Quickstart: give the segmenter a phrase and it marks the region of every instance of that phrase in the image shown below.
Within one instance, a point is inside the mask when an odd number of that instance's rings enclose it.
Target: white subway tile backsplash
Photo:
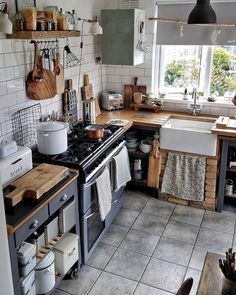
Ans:
[[[12,51],[15,52],[20,52],[29,51],[30,47],[30,44],[28,40],[12,40]]]
[[[1,109],[2,109],[16,105],[17,100],[16,97],[16,93],[11,93],[13,94],[3,95],[5,96],[0,96],[0,105]]]
[[[12,51],[12,41],[10,40],[1,40],[0,43],[0,54],[4,53],[8,53]]]
[[[12,133],[12,121],[10,120],[6,120],[8,121],[5,121],[2,123],[1,124],[2,135],[8,134]]]
[[[21,78],[22,79],[11,80],[7,82],[7,87],[8,93],[12,93],[16,92],[21,91],[25,88],[25,80]]]
[[[130,75],[134,77],[137,76],[137,77],[142,76],[146,75],[145,74],[144,71],[145,70],[137,67],[134,67],[130,69]]]
[[[125,75],[129,75],[129,68],[123,67],[119,67],[115,68],[115,74],[117,75],[121,75],[121,76]]]
[[[22,52],[18,52],[16,53],[9,53],[4,55],[5,62],[5,66],[9,67],[12,66],[21,65],[25,64],[24,53]]]
[[[0,82],[2,82],[14,79],[14,71],[13,67],[7,67],[9,68],[4,68],[0,69]]]
[[[6,109],[1,109],[0,112],[0,123],[1,123],[10,119],[9,110],[8,108],[4,108]]]
[[[1,84],[0,82],[0,96],[8,94],[7,93],[7,83],[6,82],[2,82]]]
[[[4,59],[4,55],[0,55],[0,68],[3,68],[5,65]]]

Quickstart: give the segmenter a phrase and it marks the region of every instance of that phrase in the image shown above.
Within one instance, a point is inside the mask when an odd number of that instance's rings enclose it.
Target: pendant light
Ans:
[[[95,16],[90,29],[89,33],[93,34],[94,35],[101,35],[103,34],[103,30],[98,21],[98,17]]]
[[[12,29],[13,25],[11,21],[9,20],[8,16],[8,12],[7,3],[5,2],[1,2],[0,5],[4,5],[3,6],[0,10],[0,32],[7,34],[12,34]]]
[[[188,24],[215,24],[217,21],[216,15],[210,3],[210,0],[197,0],[196,6],[194,7],[189,16],[188,20]]]

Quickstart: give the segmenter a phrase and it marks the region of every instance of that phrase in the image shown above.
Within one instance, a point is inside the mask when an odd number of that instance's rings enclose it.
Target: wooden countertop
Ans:
[[[127,130],[133,125],[152,127],[161,128],[165,121],[171,117],[187,119],[203,120],[215,122],[218,116],[200,114],[195,117],[190,113],[186,113],[163,111],[156,113],[149,111],[136,111],[130,108],[125,108],[125,109],[114,111],[107,111],[103,110],[101,115],[97,119],[97,124],[103,124],[112,119],[122,119],[129,120],[131,124],[127,124],[123,129]],[[219,136],[232,137],[236,137],[236,130],[232,129],[217,129],[215,125],[212,129],[212,133],[216,134]]]

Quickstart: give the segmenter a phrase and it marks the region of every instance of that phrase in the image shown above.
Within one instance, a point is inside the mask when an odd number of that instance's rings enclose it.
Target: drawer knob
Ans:
[[[30,226],[31,229],[33,229],[37,228],[39,222],[37,221],[39,220],[34,220],[32,224]]]
[[[66,201],[68,197],[66,194],[64,194],[61,199],[61,201]]]

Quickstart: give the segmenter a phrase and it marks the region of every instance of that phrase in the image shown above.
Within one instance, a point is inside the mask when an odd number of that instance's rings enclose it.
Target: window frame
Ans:
[[[206,51],[205,68],[205,73],[202,82],[201,79],[203,74],[201,72],[200,75],[200,82],[198,83],[203,83],[202,87],[203,93],[203,101],[207,101],[207,99],[210,95],[211,81],[212,77],[213,57],[214,46],[210,45],[202,45],[202,53],[204,49]],[[164,58],[165,52],[164,47],[170,45],[157,45],[155,50],[156,52],[156,59],[154,67],[155,67],[154,74],[155,72],[154,85],[154,93],[158,93],[160,88],[163,86],[164,76],[165,71]],[[204,64],[201,68],[202,72]],[[226,101],[222,101],[223,103]],[[185,45],[188,46],[190,45]],[[191,88],[190,91],[191,93]]]

